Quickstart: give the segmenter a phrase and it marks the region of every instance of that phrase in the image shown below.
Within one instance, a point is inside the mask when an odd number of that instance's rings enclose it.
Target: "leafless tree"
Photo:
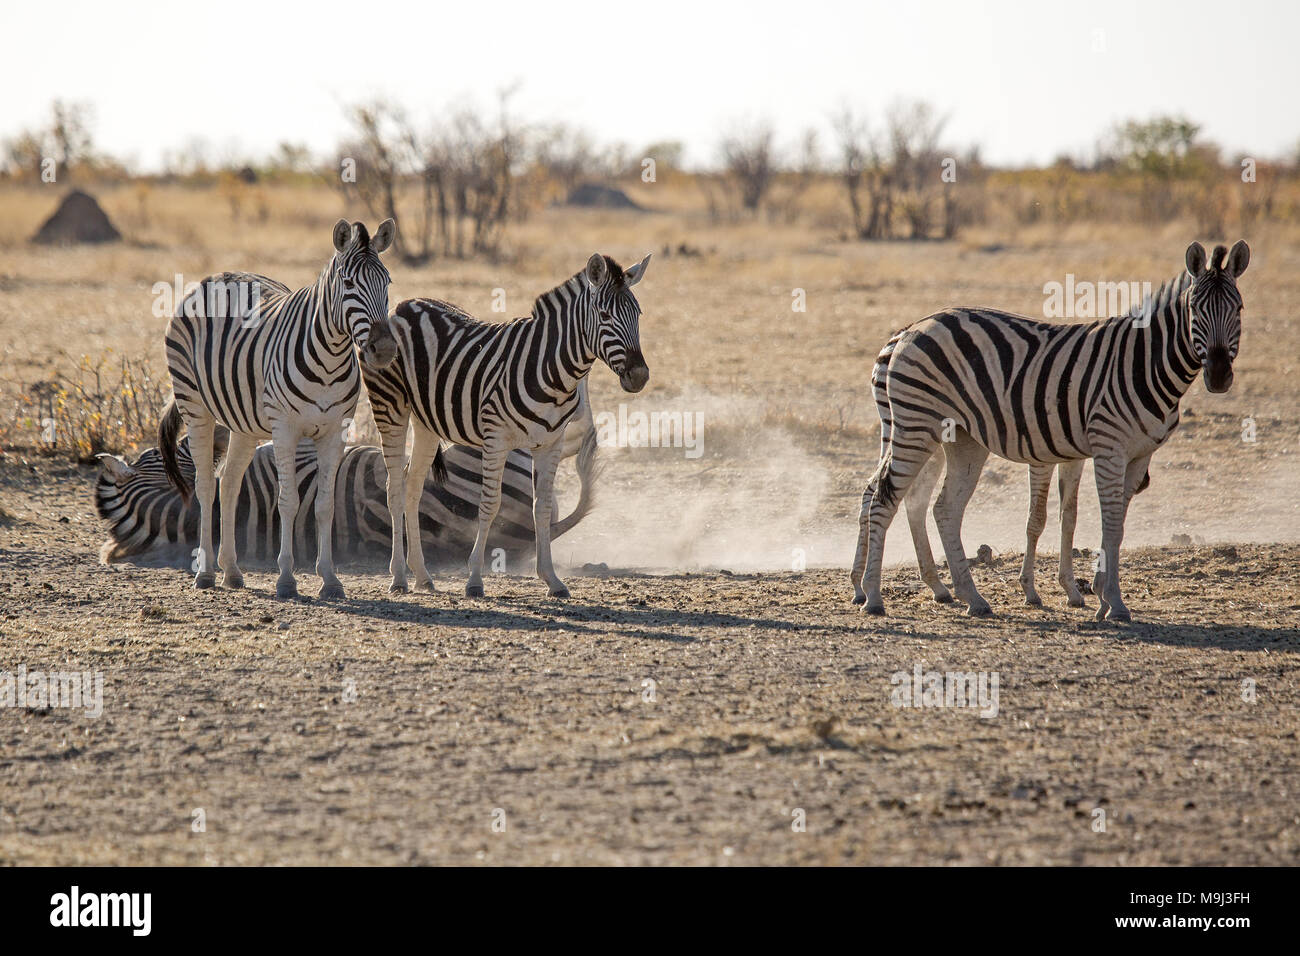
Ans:
[[[420,134],[401,109],[382,102],[352,107],[353,137],[339,148],[340,169],[350,160],[353,177],[341,176],[339,182],[345,194],[358,196],[375,218],[393,218],[398,225],[395,249],[406,261],[425,261],[437,255],[459,257],[496,254],[506,222],[519,212],[516,178],[526,144],[524,132],[515,125],[507,109],[510,92],[502,92],[496,123],[486,124],[477,112],[467,108],[438,119],[426,133]]]
[[[937,217],[946,238],[954,234],[959,219],[952,182],[944,182],[945,160],[954,158],[946,155],[939,145],[945,123],[928,103],[914,101],[897,103],[887,112],[882,130],[874,132],[865,120],[847,107],[833,120],[840,148],[840,170],[851,208],[855,232],[862,239],[882,239],[893,235],[896,221],[906,224],[909,239],[931,238]]]
[[[737,129],[723,139],[720,147],[724,167],[739,187],[743,208],[751,212],[756,211],[762,202],[776,173],[775,135],[770,123],[762,122]]]
[[[854,230],[860,239],[874,240],[885,238],[890,234],[893,213],[895,178],[878,138],[873,134],[865,120],[846,107],[834,120],[840,151],[840,172],[851,208]]]

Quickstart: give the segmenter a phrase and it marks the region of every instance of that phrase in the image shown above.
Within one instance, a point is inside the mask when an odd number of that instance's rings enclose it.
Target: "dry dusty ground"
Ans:
[[[910,569],[888,573],[889,619],[866,619],[851,605],[843,572],[574,576],[571,601],[548,600],[534,579],[493,576],[487,600],[460,598],[461,575],[441,574],[438,594],[387,600],[385,574],[354,569],[344,575],[350,598],[337,604],[275,602],[270,572],[250,573],[248,591],[194,592],[184,570],[97,565],[87,469],[21,465],[10,458],[4,466],[0,643],[6,666],[104,672],[103,715],[97,719],[66,710],[0,709],[0,861],[12,863],[731,863],[922,863],[1203,864],[1300,862],[1300,588],[1300,546],[1128,551],[1128,597],[1139,621],[1129,626],[1091,623],[1085,612],[1061,608],[1045,561],[1045,610],[1021,606],[1011,560],[975,571],[998,616],[975,621],[919,592]],[[997,717],[965,709],[895,708],[890,676],[923,669],[998,672]],[[191,832],[193,810],[206,811],[206,833]],[[796,808],[806,812],[806,833],[792,830]]]

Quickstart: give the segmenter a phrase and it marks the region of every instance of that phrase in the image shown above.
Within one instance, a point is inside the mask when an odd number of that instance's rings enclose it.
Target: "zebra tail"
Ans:
[[[553,540],[571,529],[583,519],[595,506],[595,482],[603,469],[598,459],[597,432],[593,425],[585,434],[577,458],[576,464],[581,486],[579,499],[573,511],[563,519],[552,523],[551,528],[551,536]]]
[[[435,483],[439,485],[445,485],[448,479],[448,475],[442,446],[439,442],[432,465],[432,473]]]
[[[180,493],[183,503],[188,504],[194,489],[179,467],[177,456],[177,442],[183,419],[173,398],[168,404],[160,421],[158,433],[158,445],[162,458],[165,472],[171,485]]]

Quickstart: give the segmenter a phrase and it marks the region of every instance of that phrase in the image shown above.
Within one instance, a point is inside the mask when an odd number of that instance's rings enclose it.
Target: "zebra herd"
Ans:
[[[236,548],[269,556],[272,529],[279,529],[277,597],[295,597],[295,551],[316,547],[322,598],[343,597],[331,551],[336,515],[342,515],[349,552],[387,544],[392,593],[433,586],[424,560],[427,545],[454,551],[471,541],[466,595],[481,596],[487,546],[506,540],[516,552],[535,546],[537,574],[557,598],[569,595],[552,564],[550,544],[590,508],[596,442],[584,381],[598,359],[615,372],[625,392],[639,392],[650,376],[639,342],[640,305],[631,290],[644,276],[650,256],[626,271],[606,255],[593,255],[582,270],[536,299],[531,315],[505,323],[482,323],[446,301],[410,298],[388,315],[389,275],[379,258],[394,238],[392,219],[370,236],[363,224],[339,220],[333,230],[334,255],[313,284],[295,292],[266,276],[226,272],[201,283],[256,281],[264,292],[246,314],[209,316],[186,299],[167,326],[166,347],[174,394],[159,428],[159,446],[133,464],[107,457],[96,498],[112,532],[106,561],[166,546],[197,544],[196,588],[213,587],[212,521],[219,514],[222,585],[242,587]],[[989,453],[1030,466],[1030,510],[1020,582],[1028,604],[1042,603],[1034,585],[1034,562],[1053,468],[1058,470],[1061,505],[1060,581],[1071,606],[1083,606],[1070,559],[1083,461],[1093,459],[1102,517],[1102,540],[1093,588],[1100,601],[1097,618],[1130,619],[1119,589],[1119,549],[1129,502],[1149,484],[1148,461],[1178,424],[1180,399],[1201,373],[1210,392],[1225,392],[1232,382],[1243,304],[1236,282],[1249,264],[1249,247],[1240,240],[1230,248],[1189,245],[1181,272],[1130,313],[1091,323],[1054,325],[994,310],[956,308],[937,313],[894,333],[877,358],[870,380],[882,426],[879,463],[862,496],[857,547],[851,574],[857,604],[882,615],[881,570],[885,533],[900,502],[905,502],[922,576],[939,602],[951,601],[929,547],[924,518],[943,450],[943,479],[933,510],[957,596],[974,616],[991,612],[974,583],[959,535],[963,514]],[[343,449],[342,425],[356,407],[364,381],[383,449]],[[555,473],[561,458],[577,454],[583,489],[577,510],[553,522]],[[505,482],[507,533],[490,538]],[[297,517],[304,496],[314,497],[315,527]],[[223,457],[218,504],[216,462]]]

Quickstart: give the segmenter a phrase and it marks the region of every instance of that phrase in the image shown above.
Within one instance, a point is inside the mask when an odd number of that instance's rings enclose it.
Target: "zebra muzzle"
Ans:
[[[1226,348],[1216,347],[1210,350],[1203,365],[1204,382],[1208,392],[1215,393],[1223,393],[1228,391],[1234,378],[1232,363]]]
[[[361,351],[361,359],[368,367],[376,370],[385,368],[392,364],[396,358],[398,353],[396,339],[385,327],[377,325],[372,328],[370,337]]]
[[[649,370],[643,358],[636,354],[629,357],[629,361],[622,371],[618,373],[620,384],[624,391],[631,393],[639,392],[647,384],[649,377]]]

